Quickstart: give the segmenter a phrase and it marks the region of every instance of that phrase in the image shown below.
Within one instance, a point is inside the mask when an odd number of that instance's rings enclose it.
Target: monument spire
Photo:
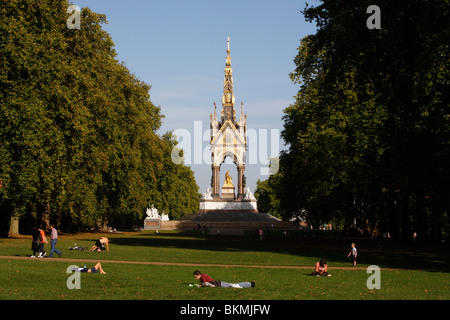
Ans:
[[[235,120],[235,113],[234,109],[235,97],[233,91],[233,82],[231,62],[230,51],[230,39],[228,36],[227,43],[227,52],[226,61],[224,83],[224,87],[222,99],[222,123],[227,120],[231,120],[234,124]]]
[[[214,101],[214,111],[210,116],[210,133],[211,165],[212,174],[210,187],[201,199],[199,212],[219,211],[217,212],[231,212],[236,211],[241,212],[258,213],[256,199],[252,198],[251,194],[246,184],[245,168],[246,158],[245,154],[247,149],[247,116],[244,112],[243,102],[241,102],[240,116],[236,120],[234,107],[235,101],[233,89],[233,83],[230,51],[230,38],[228,37],[227,42],[225,72],[222,102],[222,109],[221,122],[216,116],[216,104]],[[237,175],[233,181],[228,170],[225,176],[225,184],[221,185],[220,167],[227,157],[231,158],[236,167]]]

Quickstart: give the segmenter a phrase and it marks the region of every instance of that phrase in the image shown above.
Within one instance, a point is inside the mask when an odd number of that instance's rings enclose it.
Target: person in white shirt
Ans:
[[[56,255],[57,253],[60,258],[62,254],[62,252],[56,248],[57,239],[58,237],[58,233],[54,225],[55,224],[51,224],[51,249],[49,257],[53,257],[53,253],[56,252]]]

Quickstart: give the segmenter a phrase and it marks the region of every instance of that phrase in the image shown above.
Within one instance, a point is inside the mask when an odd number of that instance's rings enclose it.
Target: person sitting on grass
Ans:
[[[106,249],[109,253],[109,248],[108,243],[112,241],[105,237],[103,237],[101,238],[95,242],[95,244],[88,250],[91,251],[104,251],[106,245]]]
[[[330,276],[328,273],[327,264],[325,259],[321,259],[320,261],[316,263],[315,270],[315,271],[311,273],[311,275],[316,276]]]
[[[107,274],[106,273],[103,269],[100,262],[99,262],[92,268],[86,268],[86,267],[75,269],[72,271],[78,272],[95,273],[101,272],[99,273],[103,274]]]
[[[217,281],[211,278],[208,274],[204,273],[202,273],[198,270],[195,270],[193,274],[195,278],[201,282],[203,287],[221,287],[226,288],[230,287],[235,288],[246,288],[255,287],[255,282],[248,282],[230,283],[223,281]]]

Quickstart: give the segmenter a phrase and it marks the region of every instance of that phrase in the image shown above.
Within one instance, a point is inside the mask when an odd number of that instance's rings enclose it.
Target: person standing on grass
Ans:
[[[264,229],[260,228],[258,230],[259,241],[260,239],[262,242],[263,238],[263,230]]]
[[[357,251],[355,243],[352,243],[351,246],[351,250],[349,254],[348,253],[348,257],[350,257],[350,255],[353,262],[353,265],[351,266],[355,267],[356,265],[357,255]]]
[[[226,288],[230,287],[235,288],[246,288],[255,287],[255,282],[248,282],[230,283],[223,281],[217,281],[211,278],[208,274],[204,273],[202,273],[198,270],[195,270],[193,274],[195,278],[201,282],[203,287],[221,287]]]
[[[34,258],[36,257],[38,252],[39,252],[40,242],[40,233],[37,228],[38,227],[34,227],[32,233],[32,245],[31,249],[33,252],[33,254],[29,257]]]
[[[46,253],[44,247],[45,244],[48,243],[47,239],[45,235],[45,233],[43,229],[38,229],[39,233],[39,237],[40,241],[39,246],[39,253],[38,258],[42,258],[46,256]]]
[[[53,253],[56,252],[56,255],[57,253],[60,258],[62,254],[56,247],[57,240],[58,236],[58,233],[56,229],[54,224],[51,224],[51,242],[50,240],[51,247],[51,251],[49,257],[53,257]]]

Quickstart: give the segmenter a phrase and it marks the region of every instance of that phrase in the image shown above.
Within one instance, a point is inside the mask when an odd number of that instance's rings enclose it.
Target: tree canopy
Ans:
[[[63,228],[76,230],[83,226],[105,226],[112,222],[118,226],[139,222],[145,214],[145,208],[151,204],[174,219],[185,213],[191,213],[198,198],[198,190],[191,169],[182,165],[170,165],[170,149],[175,143],[157,134],[163,118],[160,107],[153,105],[149,95],[150,86],[131,74],[124,64],[117,60],[113,42],[109,34],[102,29],[102,24],[107,23],[106,17],[87,8],[82,8],[80,29],[70,29],[67,25],[69,1],[63,0],[51,1],[7,0],[0,3],[0,213],[3,221],[22,221],[24,230],[39,221],[57,221]],[[175,194],[174,190],[161,181],[179,186],[189,186],[189,192]]]
[[[423,237],[440,240],[443,229],[449,231],[450,157],[450,112],[449,103],[450,65],[449,36],[450,4],[449,0],[437,1],[404,0],[396,1],[349,1],[327,0],[315,7],[306,7],[303,13],[307,21],[317,23],[317,33],[302,38],[295,61],[296,67],[290,76],[299,86],[296,102],[284,110],[284,128],[282,135],[289,148],[280,158],[280,169],[277,177],[270,177],[272,192],[279,200],[280,214],[286,219],[304,209],[308,212],[308,218],[316,223],[334,221],[340,223],[347,229],[354,226],[370,233],[389,232],[396,237],[407,238],[415,231]],[[381,13],[381,29],[369,29],[365,24],[370,17],[367,8],[377,4]]]

